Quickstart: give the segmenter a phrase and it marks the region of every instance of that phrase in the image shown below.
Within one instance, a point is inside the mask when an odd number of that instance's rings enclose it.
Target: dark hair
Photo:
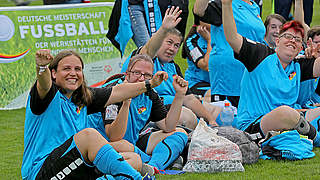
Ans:
[[[79,106],[86,105],[90,104],[92,101],[92,94],[90,90],[88,88],[83,74],[83,81],[79,88],[74,91],[72,95],[72,99],[71,99],[73,103]],[[50,71],[54,70],[57,71],[58,65],[60,61],[64,58],[72,55],[77,57],[80,59],[82,67],[82,69],[84,68],[84,64],[82,59],[78,53],[72,50],[63,50],[55,56],[49,67]],[[62,93],[66,93],[66,91],[60,87],[60,89]],[[54,80],[52,76],[53,83],[54,81],[55,83],[55,78]]]
[[[127,72],[131,71],[133,66],[137,63],[135,62],[141,61],[150,62],[148,63],[152,64],[152,71],[154,67],[154,66],[153,62],[150,56],[149,56],[145,54],[137,54],[132,57],[131,58],[128,65]]]
[[[307,33],[307,37],[309,40],[309,38],[313,39],[315,36],[319,36],[320,34],[320,25],[315,25],[317,26],[313,26]]]
[[[269,26],[271,19],[275,19],[279,20],[282,24],[286,23],[286,19],[282,16],[278,14],[271,14],[267,16],[265,21],[264,24],[264,25],[266,29],[267,32],[268,30],[267,26],[268,27]]]
[[[300,32],[302,36],[303,39],[304,37],[304,29],[301,23],[297,21],[293,20],[288,22],[287,22],[284,24],[283,25],[280,30],[279,35],[283,34],[283,33],[289,29],[291,29],[291,28],[296,32]]]

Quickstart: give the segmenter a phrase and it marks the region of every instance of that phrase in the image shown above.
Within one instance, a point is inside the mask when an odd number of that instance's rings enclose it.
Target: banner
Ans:
[[[68,49],[72,49],[80,53],[84,61],[85,65],[84,72],[88,85],[101,81],[114,74],[119,72],[123,62],[120,58],[120,53],[106,37],[109,19],[112,9],[114,3],[84,3],[82,4],[58,5],[19,7],[6,7],[0,8],[0,109],[12,109],[25,107],[28,93],[36,79],[35,52],[40,49],[50,49],[53,55],[58,54],[61,50]],[[127,46],[126,55],[132,51],[135,46],[131,41]]]

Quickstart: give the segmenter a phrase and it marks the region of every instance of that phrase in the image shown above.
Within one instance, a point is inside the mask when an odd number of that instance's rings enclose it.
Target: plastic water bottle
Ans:
[[[232,126],[232,124],[234,117],[234,113],[232,108],[231,107],[229,102],[225,102],[224,105],[224,107],[220,114],[221,122],[222,122],[222,126]]]

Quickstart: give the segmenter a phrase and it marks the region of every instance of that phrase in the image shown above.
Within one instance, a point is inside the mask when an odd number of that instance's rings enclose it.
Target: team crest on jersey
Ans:
[[[138,109],[138,113],[141,114],[146,111],[146,107],[142,107]]]
[[[296,72],[292,72],[289,76],[289,80],[291,80],[296,76]]]
[[[80,114],[81,110],[83,107],[84,106],[77,106],[76,110],[77,114]]]

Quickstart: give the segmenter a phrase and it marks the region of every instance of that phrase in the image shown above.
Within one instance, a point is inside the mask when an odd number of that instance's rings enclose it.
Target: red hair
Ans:
[[[299,32],[301,33],[303,39],[304,37],[304,29],[301,23],[297,21],[293,20],[291,21],[290,21],[282,25],[282,26],[279,33],[280,35],[282,34],[289,29],[293,29],[296,33]]]

